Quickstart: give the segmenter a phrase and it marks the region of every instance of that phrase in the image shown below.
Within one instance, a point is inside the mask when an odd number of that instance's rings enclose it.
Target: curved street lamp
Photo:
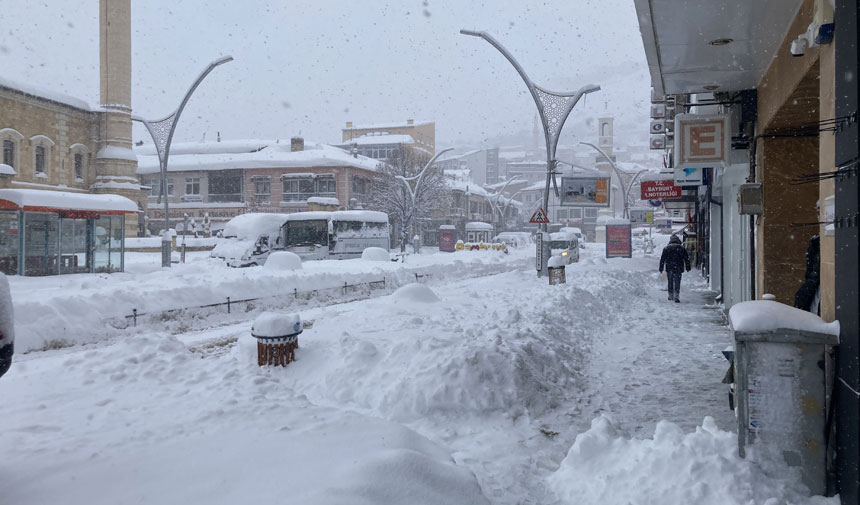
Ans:
[[[621,172],[618,168],[613,160],[600,148],[592,143],[584,142],[580,142],[580,144],[590,146],[600,153],[609,163],[617,177],[624,191],[623,212],[623,216],[625,219],[629,219],[629,206],[628,201],[629,193],[635,181],[642,173],[647,172],[646,169],[635,174],[625,189],[624,182],[621,176]],[[626,173],[625,173],[627,175],[631,175]]]
[[[437,153],[427,162],[418,175],[407,178],[399,175],[394,177],[404,183],[408,192],[411,197],[410,222],[413,228],[413,232],[415,232],[415,225],[416,201],[417,195],[425,174],[428,170],[442,154],[453,150],[453,148],[447,148]],[[416,180],[416,183],[414,189],[409,183]],[[405,233],[401,235],[401,243],[405,243],[404,238]]]
[[[170,149],[177,122],[190,97],[205,77],[216,67],[228,62],[233,61],[233,57],[228,55],[211,62],[199,75],[186,93],[178,108],[173,112],[161,119],[151,121],[135,115],[130,116],[132,120],[143,123],[153,139],[160,165],[161,179],[161,189],[157,203],[161,203],[161,198],[164,194],[165,235],[169,229],[169,213],[167,192],[167,168]],[[169,255],[166,259],[163,254],[162,266],[170,266]]]
[[[583,95],[597,91],[601,88],[595,85],[586,85],[576,91],[568,92],[557,92],[548,90],[533,83],[517,60],[494,38],[486,32],[461,29],[460,34],[482,38],[496,48],[514,67],[528,88],[535,102],[543,126],[546,146],[547,168],[546,183],[543,202],[544,211],[548,208],[550,183],[553,178],[556,163],[555,156],[559,136],[566,120],[574,107]],[[541,260],[538,276],[547,275],[547,255],[539,252]],[[541,226],[541,232],[548,230],[545,222]]]

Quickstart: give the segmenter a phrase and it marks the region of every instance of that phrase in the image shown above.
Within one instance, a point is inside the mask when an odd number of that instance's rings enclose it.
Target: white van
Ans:
[[[210,257],[222,259],[231,267],[241,267],[263,265],[271,251],[280,245],[280,233],[281,225],[286,221],[288,214],[274,213],[247,213],[235,217],[227,223],[217,244],[211,252]]]
[[[566,264],[574,263],[579,261],[580,253],[580,243],[578,238],[575,233],[567,231],[561,232],[550,233],[550,247],[552,251],[552,256],[561,256]]]

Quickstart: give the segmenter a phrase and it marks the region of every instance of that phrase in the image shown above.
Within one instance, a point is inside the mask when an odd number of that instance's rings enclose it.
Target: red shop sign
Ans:
[[[658,180],[654,181],[641,181],[641,200],[655,200],[676,199],[681,198],[681,188],[675,185],[673,180]]]

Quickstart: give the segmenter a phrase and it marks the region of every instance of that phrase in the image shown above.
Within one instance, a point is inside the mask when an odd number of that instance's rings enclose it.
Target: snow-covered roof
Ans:
[[[425,125],[433,124],[433,121],[414,121],[411,125],[405,122],[401,123],[385,123],[373,124],[357,125],[350,127],[343,128],[343,130],[356,130],[371,129],[394,128],[402,128]]]
[[[416,142],[412,136],[404,134],[393,134],[373,135],[367,134],[344,141],[341,145],[350,145],[354,144],[359,145],[375,145],[406,144],[412,144]]]
[[[494,227],[490,224],[485,222],[467,222],[465,225],[465,230],[469,230],[480,231],[480,230],[487,231],[492,231]]]
[[[89,112],[95,110],[100,110],[100,107],[92,107],[86,101],[31,84],[26,84],[11,80],[4,77],[0,77],[0,87],[5,87],[25,94],[31,96],[48,100],[66,105]]]
[[[383,223],[388,223],[389,217],[386,213],[377,211],[359,210],[351,210],[347,211],[337,211],[331,212],[331,219],[337,221],[359,221]]]
[[[474,195],[489,196],[491,195],[479,185],[471,181],[458,180],[448,178],[448,186],[453,190],[460,191],[465,193],[468,189],[469,193]]]
[[[68,192],[30,189],[0,189],[0,208],[13,209],[18,209],[26,211],[89,211],[115,214],[134,213],[138,212],[138,205],[133,201],[120,195],[106,194],[72,193]]]
[[[211,142],[193,142],[171,143],[170,156],[185,154],[208,154],[231,153],[248,153],[257,151],[270,145],[279,145],[281,140],[243,139],[236,140],[227,140]],[[145,145],[135,147],[135,152],[139,155],[156,155],[156,150],[154,144],[143,144]],[[290,143],[288,140],[283,143],[289,147]]]
[[[225,226],[223,232],[223,237],[236,237],[240,239],[251,240],[255,240],[260,236],[264,234],[273,234],[278,232],[281,225],[288,219],[288,214],[276,213],[246,213],[233,217]]]
[[[304,150],[292,152],[288,143],[270,144],[257,152],[205,152],[173,155],[172,148],[168,163],[168,172],[211,170],[269,168],[301,168],[346,166],[376,171],[380,161],[362,156],[355,157],[336,147],[318,143],[305,142]],[[160,172],[157,155],[152,155],[138,156],[138,174],[152,174]]]

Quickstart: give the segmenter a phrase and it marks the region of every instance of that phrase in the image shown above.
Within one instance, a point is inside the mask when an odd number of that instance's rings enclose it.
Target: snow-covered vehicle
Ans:
[[[11,364],[14,351],[14,324],[13,309],[8,281],[5,275],[0,272],[0,376],[3,376],[8,370]]]
[[[507,245],[514,247],[522,247],[532,243],[533,241],[530,233],[524,232],[501,232],[493,240],[494,243],[504,243]]]
[[[573,234],[577,237],[579,241],[580,247],[584,248],[585,246],[584,244],[586,240],[585,236],[582,232],[580,228],[576,227],[562,227],[559,231],[559,233],[568,233]]]
[[[575,233],[568,231],[563,232],[550,233],[550,246],[553,256],[561,256],[565,264],[575,263],[579,261],[580,251],[580,242]]]
[[[328,212],[324,211],[302,212],[288,215],[281,228],[279,248],[296,254],[304,259],[343,259],[360,257],[365,249],[371,247],[379,247],[386,250],[390,249],[388,215],[382,212],[352,210]]]
[[[210,257],[222,259],[231,267],[241,267],[263,265],[271,251],[279,247],[281,226],[287,218],[289,214],[273,213],[247,213],[235,217],[226,224],[223,232],[223,236],[211,252]]]

